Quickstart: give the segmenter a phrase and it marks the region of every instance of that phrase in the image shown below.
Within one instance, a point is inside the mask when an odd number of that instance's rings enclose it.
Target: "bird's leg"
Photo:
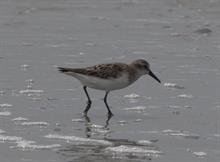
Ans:
[[[105,97],[104,98],[104,102],[108,110],[108,115],[109,117],[113,116],[113,114],[110,109],[107,102],[107,97],[109,93],[109,91],[106,91]]]
[[[84,115],[85,113],[86,115],[89,110],[91,106],[92,102],[87,91],[87,87],[85,86],[83,86],[83,88],[88,100],[87,103],[87,105],[84,111]]]
[[[91,137],[92,131],[91,124],[92,126],[90,118],[86,115],[88,114],[84,114],[85,122],[85,129],[86,137],[89,138]]]
[[[108,116],[106,120],[106,123],[104,127],[106,130],[108,128],[109,122],[113,115],[114,114],[108,114]]]

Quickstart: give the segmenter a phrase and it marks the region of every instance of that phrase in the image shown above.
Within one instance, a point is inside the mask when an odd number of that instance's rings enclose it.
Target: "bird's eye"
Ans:
[[[137,64],[136,67],[140,69],[144,67],[140,64]]]

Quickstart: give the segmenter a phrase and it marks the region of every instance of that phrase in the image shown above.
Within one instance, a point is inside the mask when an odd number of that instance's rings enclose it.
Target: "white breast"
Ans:
[[[125,74],[118,78],[114,79],[104,79],[96,77],[88,76],[81,74],[76,74],[76,72],[73,76],[76,78],[85,86],[96,89],[108,91],[113,90],[121,89],[126,87],[130,85],[131,84],[128,79],[128,74]]]

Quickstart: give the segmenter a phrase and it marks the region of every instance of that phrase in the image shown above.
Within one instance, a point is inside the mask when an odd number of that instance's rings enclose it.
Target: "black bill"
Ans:
[[[161,82],[152,71],[149,71],[149,75],[152,77],[160,83],[161,83]]]

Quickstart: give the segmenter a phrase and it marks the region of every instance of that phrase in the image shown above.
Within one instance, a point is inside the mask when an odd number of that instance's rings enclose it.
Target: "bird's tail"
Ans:
[[[75,76],[75,74],[74,69],[70,68],[58,67],[57,67],[60,72],[66,74],[66,75]]]
[[[57,67],[60,72],[64,73],[69,72],[69,68]]]

